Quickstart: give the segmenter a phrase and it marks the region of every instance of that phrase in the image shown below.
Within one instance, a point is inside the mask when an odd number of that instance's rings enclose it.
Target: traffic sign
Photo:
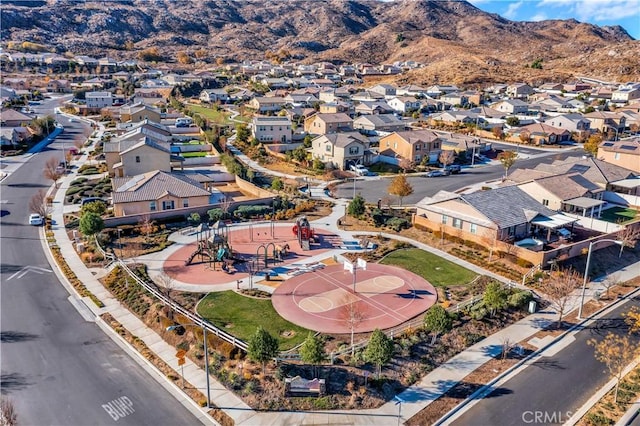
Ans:
[[[181,366],[185,364],[186,362],[185,358],[183,357],[182,357],[178,359],[178,366]]]
[[[178,351],[175,356],[178,358],[183,358],[186,354],[186,350],[178,350]]]

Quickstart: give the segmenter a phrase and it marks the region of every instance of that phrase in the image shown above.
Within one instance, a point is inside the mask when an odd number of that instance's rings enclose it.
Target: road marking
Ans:
[[[117,422],[121,418],[123,418],[134,413],[133,402],[126,396],[122,396],[105,404],[102,404],[102,408],[110,415],[113,420]]]
[[[43,274],[47,272],[52,272],[52,270],[45,268],[34,266],[25,266],[19,271],[13,274],[8,278],[7,277],[7,281],[13,279],[13,278],[17,278],[19,279],[23,277],[29,272],[34,272],[38,274]]]

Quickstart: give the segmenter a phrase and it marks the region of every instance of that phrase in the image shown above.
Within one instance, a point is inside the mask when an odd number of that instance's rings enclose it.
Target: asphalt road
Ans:
[[[414,190],[413,194],[403,199],[403,204],[408,205],[415,204],[427,196],[434,196],[439,190],[454,191],[482,182],[500,179],[504,174],[504,168],[501,164],[491,165],[487,164],[471,168],[464,168],[461,174],[430,178],[419,176],[407,178]],[[387,193],[388,187],[391,181],[391,177],[374,176],[355,179],[355,193],[363,196],[367,202],[374,203],[379,199],[390,198],[394,204],[398,203],[398,198]],[[584,151],[556,152],[544,152],[536,151],[531,154],[537,157],[518,160],[511,170],[519,168],[532,168],[543,162],[550,163],[557,159],[563,159],[573,156],[578,157],[582,155]],[[354,195],[354,180],[350,180],[337,186],[333,193],[338,198],[346,198],[351,199]]]
[[[575,341],[554,355],[536,361],[472,407],[451,424],[456,425],[529,425],[562,424],[567,420],[602,386],[611,378],[605,371],[606,366],[595,359],[593,348],[586,343],[590,339],[601,340],[608,332],[626,333],[627,329],[620,314],[635,306],[640,306],[640,297],[636,297],[579,332],[575,334]],[[640,341],[640,337],[636,334],[634,338],[636,342]]]
[[[198,420],[93,323],[85,320],[70,303],[68,294],[51,270],[43,251],[38,228],[27,224],[28,204],[32,195],[40,189],[46,190],[49,184],[41,175],[46,158],[62,155],[62,144],[56,141],[42,152],[33,156],[3,181],[1,186],[0,223],[0,340],[1,344],[0,375],[0,391],[14,403],[20,425],[85,425],[89,424],[162,425],[199,424]],[[65,129],[65,136],[71,138],[77,132],[83,132],[80,123],[72,123],[78,126],[74,129]]]

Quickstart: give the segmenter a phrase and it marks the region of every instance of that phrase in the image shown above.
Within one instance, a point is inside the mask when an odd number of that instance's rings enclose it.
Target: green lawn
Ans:
[[[197,105],[189,104],[185,106],[195,113],[199,113],[199,114],[215,123],[222,124],[229,124],[233,123],[229,120],[229,113],[225,111],[221,110],[220,111]]]
[[[185,152],[180,154],[182,157],[187,158],[202,157],[206,157],[209,152],[201,151],[196,151],[194,152]]]
[[[624,223],[632,220],[637,217],[638,212],[632,209],[620,207],[615,207],[601,211],[601,217],[602,220],[614,223]]]
[[[216,326],[247,342],[259,325],[279,340],[281,350],[287,350],[303,342],[310,330],[294,325],[278,315],[269,299],[256,299],[243,296],[231,291],[209,293],[198,305],[198,313]],[[292,337],[284,337],[282,333],[294,331]]]
[[[462,285],[470,282],[478,275],[469,270],[433,254],[416,248],[412,249],[396,250],[383,259],[380,263],[385,264],[398,266],[408,270],[424,278],[437,287]]]

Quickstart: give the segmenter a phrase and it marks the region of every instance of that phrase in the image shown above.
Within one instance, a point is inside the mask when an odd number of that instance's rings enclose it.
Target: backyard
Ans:
[[[633,209],[621,207],[613,207],[602,211],[600,218],[605,221],[615,223],[624,223],[629,222],[633,220],[637,217],[638,212]]]
[[[232,291],[209,293],[198,305],[197,311],[202,316],[216,326],[247,342],[259,325],[279,340],[280,350],[290,349],[303,342],[309,331],[285,320],[274,309],[270,299],[261,299],[244,296]]]
[[[229,119],[230,115],[227,111],[214,109],[197,105],[191,104],[187,104],[186,107],[191,111],[195,113],[199,114],[204,118],[209,120],[217,124],[233,124],[233,122]]]

